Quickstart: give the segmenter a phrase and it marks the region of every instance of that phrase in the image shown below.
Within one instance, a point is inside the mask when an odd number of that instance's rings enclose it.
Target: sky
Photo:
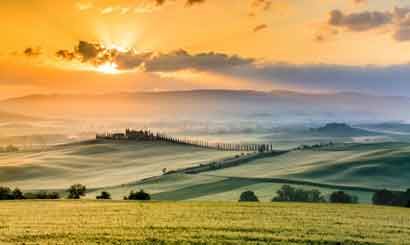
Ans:
[[[410,1],[398,0],[189,0],[0,0],[0,9],[2,37],[0,41],[0,99],[42,93],[113,93],[123,91],[149,91],[211,89],[292,90],[312,93],[352,91],[383,95],[410,96]]]

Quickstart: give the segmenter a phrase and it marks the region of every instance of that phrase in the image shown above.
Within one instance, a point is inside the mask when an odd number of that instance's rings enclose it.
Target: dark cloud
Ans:
[[[137,54],[132,52],[121,53],[121,52],[114,57],[113,61],[117,66],[118,69],[123,70],[128,70],[133,69],[139,67],[146,61],[150,59],[153,54],[153,53],[149,52]]]
[[[41,55],[41,49],[39,48],[35,48],[30,47],[26,48],[23,52],[24,55],[30,57],[35,57]]]
[[[230,56],[226,54],[220,53],[208,52],[210,53],[203,53],[192,55],[184,50],[179,50],[166,54],[160,54],[155,56],[150,59],[145,61],[145,67],[146,71],[151,72],[169,72],[190,69],[198,70],[203,71],[215,71],[215,72],[237,66],[241,66],[250,64],[254,62],[254,60],[240,57],[236,55]]]
[[[106,48],[99,44],[83,41],[79,41],[79,43],[72,51],[68,50],[60,50],[56,52],[56,57],[69,61],[76,60],[81,62],[91,64],[97,66],[107,63],[115,63],[118,69],[125,70],[131,70],[143,66],[146,71],[151,72],[164,72],[184,70],[188,69],[203,70],[217,70],[253,63],[254,59],[248,59],[235,55],[230,56],[226,54],[212,52],[195,54],[191,54],[184,50],[180,50],[164,54],[163,53],[153,54],[152,52],[138,53],[131,51],[122,52],[118,50]]]
[[[269,27],[265,24],[262,24],[257,26],[252,30],[255,32],[257,32],[265,29]]]
[[[97,66],[106,63],[112,63],[117,55],[118,51],[114,49],[110,49],[103,47],[103,45],[96,43],[92,43],[84,41],[79,41],[78,45],[74,47],[73,51],[67,50],[58,50],[55,55],[59,58],[70,61],[73,60],[78,60],[84,63],[89,63]]]
[[[366,11],[354,13],[346,14],[339,10],[334,10],[330,12],[330,16],[328,22],[328,26],[336,28],[343,28],[349,31],[356,32],[362,32],[367,31],[381,27],[385,26],[389,26],[392,32],[392,36],[395,40],[400,42],[405,41],[410,41],[410,8],[403,7],[405,8],[396,7],[393,11],[387,11],[383,12],[377,11]],[[321,39],[320,34],[317,39]]]
[[[377,28],[384,25],[392,23],[393,17],[391,13],[387,12],[371,11],[373,12],[367,11],[356,13],[348,14],[346,15],[339,10],[334,10],[330,12],[330,17],[328,23],[333,26],[344,27],[350,30],[355,31],[366,31],[372,29]]]
[[[206,1],[204,0],[187,0],[186,4],[187,6],[191,6],[195,4],[203,3]]]
[[[266,11],[270,9],[272,7],[273,1],[274,0],[253,0],[252,5],[253,8],[256,8],[261,9]]]

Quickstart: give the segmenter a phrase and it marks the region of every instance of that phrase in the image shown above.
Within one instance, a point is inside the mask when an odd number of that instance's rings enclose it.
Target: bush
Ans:
[[[80,199],[81,196],[85,196],[86,192],[86,186],[79,184],[74,184],[76,185],[72,185],[68,190],[69,195],[68,198],[71,199]]]
[[[111,197],[110,193],[106,191],[102,191],[100,195],[95,198],[98,199],[111,199]]]
[[[239,202],[257,202],[259,201],[257,196],[256,195],[253,191],[244,191],[246,192],[241,193],[240,197]]]
[[[138,192],[131,191],[128,197],[124,198],[126,200],[140,200],[144,201],[151,200],[151,198],[149,194],[145,192],[143,191],[145,190],[141,190]]]
[[[356,196],[350,195],[342,191],[338,191],[331,193],[330,198],[329,198],[331,203],[358,203],[358,199]]]
[[[324,197],[319,190],[306,190],[299,188],[295,188],[289,185],[283,185],[277,192],[277,196],[272,199],[272,201],[289,202],[324,202],[326,201]]]

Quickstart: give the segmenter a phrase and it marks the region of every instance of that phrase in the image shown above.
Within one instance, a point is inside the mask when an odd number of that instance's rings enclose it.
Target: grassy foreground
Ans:
[[[8,201],[0,203],[0,244],[407,244],[410,239],[410,209],[359,205],[300,204],[280,203],[258,203],[254,204],[185,202],[151,202],[147,203],[112,201],[67,201]]]

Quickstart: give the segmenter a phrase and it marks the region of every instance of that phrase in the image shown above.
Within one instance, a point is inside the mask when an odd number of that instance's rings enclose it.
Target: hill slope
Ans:
[[[154,142],[116,143],[91,141],[79,144],[73,144],[50,148],[44,151],[10,153],[0,154],[0,185],[17,186],[24,189],[46,189],[65,188],[74,183],[81,183],[91,187],[97,187],[118,185],[161,174],[164,167],[169,170],[196,165],[234,155],[234,152],[226,152],[174,144]]]
[[[295,151],[275,157],[259,159],[241,166],[213,171],[206,173],[217,176],[232,177],[265,178],[281,178],[308,181],[331,184],[341,185],[360,186],[372,188],[380,188],[403,189],[409,188],[410,168],[410,145],[405,143],[379,143],[375,144],[343,144],[316,149]]]

